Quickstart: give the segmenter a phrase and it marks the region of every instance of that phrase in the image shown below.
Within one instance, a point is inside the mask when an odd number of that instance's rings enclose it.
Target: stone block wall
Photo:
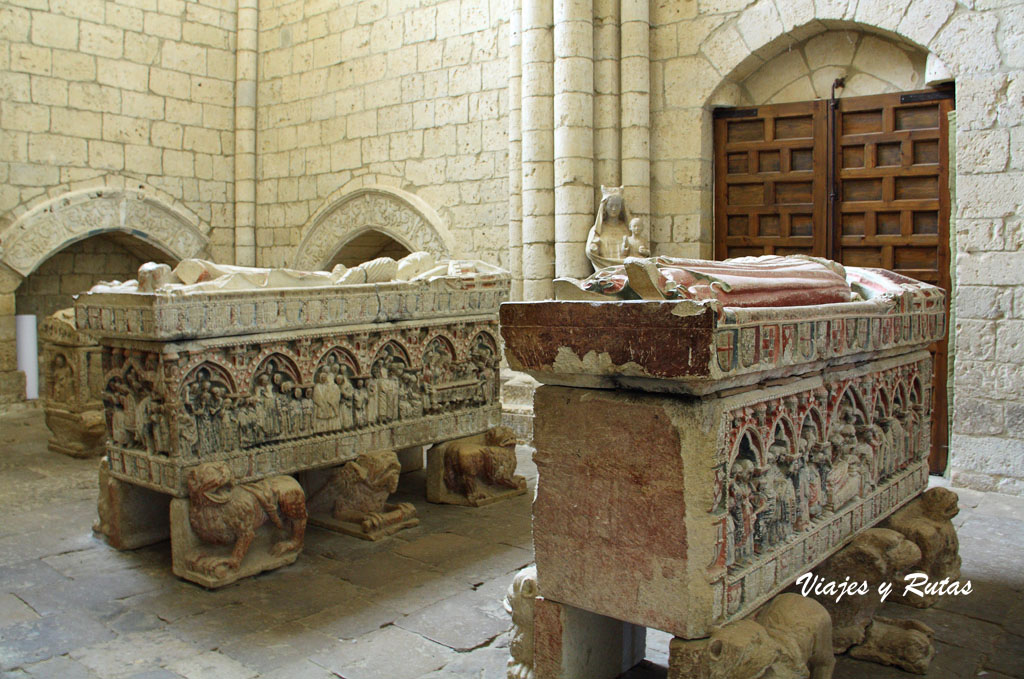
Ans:
[[[164,258],[157,252],[130,250],[109,237],[97,236],[76,243],[62,250],[50,258],[23,281],[16,294],[16,314],[36,314],[38,322],[60,309],[72,306],[73,296],[87,289],[99,281],[127,280],[136,277],[139,266],[146,261],[160,261]]]
[[[500,264],[507,261],[508,182],[507,169],[508,129],[506,104],[508,77],[506,16],[502,0],[455,0],[415,3],[357,0],[299,2],[274,0],[261,3],[259,17],[259,71],[257,126],[257,261],[262,265],[290,264],[311,219],[333,200],[363,186],[365,178],[406,191],[424,200],[439,216],[454,237],[457,254]]]
[[[896,4],[882,0],[788,1],[712,0],[652,3],[651,74],[652,238],[655,252],[687,256],[712,255],[712,169],[711,108],[715,105],[789,101],[826,96],[825,85],[840,74],[848,76],[848,96],[921,88],[921,53],[926,55],[924,80],[953,79],[956,85],[956,206],[951,226],[956,238],[953,278],[958,290],[954,301],[956,343],[951,386],[954,394],[950,465],[957,483],[1024,495],[1024,329],[1024,239],[1020,217],[1024,204],[1024,4],[1018,0],[962,4],[951,0],[917,0]]]
[[[181,202],[212,230],[212,256],[230,262],[233,243],[233,162],[236,0],[9,0],[0,7],[0,94],[0,230],[42,200],[82,188],[140,182]]]

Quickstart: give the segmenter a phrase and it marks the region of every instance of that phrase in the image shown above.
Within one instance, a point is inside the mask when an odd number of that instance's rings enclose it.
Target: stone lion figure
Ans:
[[[882,526],[899,532],[917,545],[922,555],[916,570],[927,574],[930,582],[938,582],[945,578],[959,580],[961,563],[958,538],[951,520],[959,513],[958,498],[956,493],[945,488],[937,487],[928,490],[894,514]],[[897,582],[892,594],[894,601],[922,608],[931,606],[938,599],[938,595],[930,594],[919,596],[913,593],[903,596],[903,588]]]
[[[512,616],[512,626],[509,637],[509,649],[510,657],[507,664],[507,679],[534,679],[534,603],[539,593],[537,582],[537,573],[535,564],[521,570],[515,575],[503,601],[504,608]]]
[[[275,476],[251,483],[236,485],[230,468],[225,462],[200,464],[189,471],[187,479],[189,494],[189,520],[193,531],[202,542],[220,545],[233,545],[231,556],[226,558],[215,557],[199,554],[189,559],[188,568],[216,577],[222,577],[238,569],[256,536],[256,531],[267,522],[290,533],[271,547],[271,554],[278,556],[302,549],[307,520],[305,494],[297,481],[289,476]]]
[[[825,596],[818,598],[832,617],[833,651],[839,654],[864,641],[867,628],[881,604],[878,586],[884,582],[902,577],[903,573],[917,564],[921,557],[920,549],[898,532],[880,528],[873,528],[864,531],[814,571],[824,581],[843,582],[848,576],[850,581],[866,582],[869,588],[868,594],[844,597],[837,603],[834,596]]]
[[[766,677],[777,679],[830,679],[835,662],[831,643],[832,625],[827,611],[815,601],[797,594],[784,593],[775,597],[759,610],[754,616],[725,625],[712,633],[706,645],[707,676],[711,679],[755,679]]]
[[[471,503],[478,503],[487,499],[498,489],[523,490],[527,485],[524,477],[515,475],[517,461],[515,451],[517,440],[515,433],[508,427],[498,426],[480,435],[454,440],[441,445],[439,451],[443,458],[443,483],[450,492],[463,494]]]
[[[370,534],[412,519],[416,514],[416,508],[409,503],[387,504],[388,497],[397,490],[401,469],[401,465],[395,452],[387,449],[361,454],[355,459],[333,470],[325,485],[310,496],[309,508],[314,512],[327,511],[335,519],[360,526],[363,532]]]

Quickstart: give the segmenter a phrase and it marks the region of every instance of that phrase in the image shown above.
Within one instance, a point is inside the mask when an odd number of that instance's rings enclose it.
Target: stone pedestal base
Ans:
[[[173,499],[170,503],[170,513],[172,560],[172,571],[177,576],[211,589],[224,586],[246,577],[294,563],[301,550],[295,550],[279,555],[272,554],[273,545],[288,537],[289,531],[276,529],[272,526],[265,526],[257,531],[256,536],[238,568],[234,570],[224,567],[218,568],[215,574],[199,571],[194,566],[198,559],[213,561],[227,560],[231,556],[232,545],[220,546],[202,542],[193,531],[189,519],[189,499]]]
[[[646,648],[646,628],[541,598],[537,598],[534,603],[534,679],[613,679],[643,660]]]
[[[327,513],[319,513],[311,514],[309,518],[310,524],[366,540],[375,541],[387,537],[407,528],[411,528],[419,525],[415,507],[409,503],[387,504],[379,514],[380,520],[376,520],[372,517],[359,521],[350,521],[337,519]]]
[[[427,456],[427,483],[426,490],[427,500],[433,503],[480,507],[524,494],[527,489],[525,478],[517,475],[513,477],[517,483],[517,487],[505,489],[490,489],[490,493],[485,497],[472,499],[463,494],[449,490],[444,481],[444,462],[443,455],[431,448]]]
[[[427,501],[438,503],[480,507],[525,493],[527,487],[525,478],[514,474],[517,464],[515,449],[517,438],[514,432],[506,427],[496,427],[484,433],[450,441],[431,447],[427,452]]]
[[[170,496],[113,478],[110,474],[106,458],[100,464],[99,477],[98,520],[92,530],[101,534],[112,547],[122,550],[129,550],[163,541],[170,537],[169,514]]]
[[[105,429],[102,411],[72,412],[47,405],[45,409],[45,422],[52,434],[48,442],[48,450],[77,458],[101,457],[105,450]]]

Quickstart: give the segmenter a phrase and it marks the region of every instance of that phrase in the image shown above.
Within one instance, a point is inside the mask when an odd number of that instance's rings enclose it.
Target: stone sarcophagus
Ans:
[[[44,319],[38,327],[42,346],[41,358],[45,388],[42,399],[46,423],[52,434],[48,443],[49,450],[75,457],[95,457],[103,454],[105,434],[102,398],[102,369],[100,348],[96,341],[76,329],[73,309],[63,309]]]
[[[544,384],[536,393],[534,441],[539,478],[534,510],[534,538],[539,591],[546,600],[628,623],[665,630],[684,638],[704,638],[717,626],[748,615],[861,532],[881,520],[926,489],[930,440],[932,359],[925,348],[945,334],[945,294],[937,288],[881,270],[843,268],[830,262],[772,257],[723,263],[665,259],[627,260],[625,266],[600,271],[587,281],[570,283],[578,300],[503,304],[500,314],[509,367],[526,372]],[[595,287],[620,297],[583,301]]]
[[[197,478],[196,467],[215,463],[224,487],[260,483],[269,477],[343,465],[370,451],[406,449],[482,432],[500,423],[498,305],[508,297],[509,277],[503,270],[473,262],[418,263],[420,271],[402,271],[410,258],[400,262],[377,260],[361,267],[329,273],[246,269],[187,260],[174,271],[145,264],[138,283],[98,286],[80,298],[75,308],[79,327],[99,338],[102,348],[108,472],[112,479],[180,499],[210,492]],[[207,575],[202,584],[215,587],[217,576]]]

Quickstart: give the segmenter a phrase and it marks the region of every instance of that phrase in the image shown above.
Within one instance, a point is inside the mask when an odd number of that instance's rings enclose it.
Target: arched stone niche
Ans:
[[[450,257],[455,249],[452,237],[435,211],[424,201],[413,194],[389,186],[373,185],[342,193],[340,197],[329,199],[324,208],[314,215],[304,230],[305,234],[298,248],[293,264],[294,268],[302,270],[317,270],[325,268],[345,245],[359,236],[372,230],[389,236],[410,251],[427,251],[439,258]]]
[[[23,214],[0,235],[0,261],[22,276],[27,276],[55,253],[78,241],[108,232],[123,232],[135,237],[178,260],[206,254],[209,240],[202,232],[196,220],[140,190],[126,189],[96,188],[67,193],[40,204]]]

